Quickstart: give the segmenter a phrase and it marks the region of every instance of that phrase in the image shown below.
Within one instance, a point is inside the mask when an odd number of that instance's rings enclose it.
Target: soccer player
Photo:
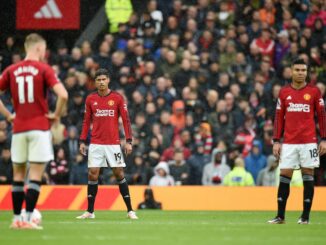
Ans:
[[[301,59],[296,59],[292,65],[292,82],[281,89],[277,103],[274,125],[274,136],[273,153],[280,161],[280,180],[277,197],[278,205],[278,212],[276,217],[267,222],[273,224],[281,224],[285,223],[285,211],[287,199],[290,191],[290,183],[294,169],[301,168],[301,171],[304,185],[303,202],[303,211],[301,216],[298,221],[298,224],[309,224],[309,216],[312,204],[314,192],[314,168],[319,167],[319,156],[326,153],[326,117],[324,105],[324,101],[319,90],[316,86],[307,83],[308,65]],[[317,115],[321,140],[317,148],[317,144],[315,120],[314,121],[315,111]],[[281,145],[281,138],[283,135],[283,142]]]
[[[32,222],[31,217],[39,196],[42,175],[45,167],[45,163],[53,159],[53,150],[50,130],[50,121],[59,120],[60,115],[68,97],[68,93],[55,74],[53,69],[48,65],[41,62],[44,59],[46,50],[46,41],[39,35],[34,33],[27,36],[25,41],[26,59],[16,64],[9,66],[2,74],[0,81],[0,91],[9,90],[12,96],[15,115],[8,111],[0,100],[0,111],[9,122],[13,121],[13,133],[11,147],[11,151],[13,166],[13,173],[12,196],[14,218],[10,228],[17,229],[41,229],[43,228]],[[47,102],[47,89],[52,88],[54,92],[58,97],[54,113],[49,113]],[[24,180],[26,173],[26,163],[29,162],[29,179],[26,194],[24,191]],[[24,199],[26,203],[26,220],[22,220],[21,215],[21,210]]]
[[[111,167],[119,185],[119,189],[128,210],[127,217],[131,219],[138,219],[132,208],[128,185],[125,178],[123,169],[126,165],[124,161],[123,154],[120,146],[119,129],[119,116],[121,116],[124,128],[126,139],[125,152],[128,156],[132,151],[132,138],[131,125],[126,104],[123,98],[120,94],[109,89],[110,78],[107,69],[98,69],[95,74],[95,83],[97,91],[88,96],[85,103],[85,111],[82,132],[80,138],[80,152],[86,156],[86,145],[85,143],[89,130],[91,122],[92,124],[91,140],[88,151],[88,187],[87,192],[88,204],[88,208],[86,212],[76,218],[80,219],[95,218],[94,209],[94,205],[98,188],[98,178],[101,167]]]

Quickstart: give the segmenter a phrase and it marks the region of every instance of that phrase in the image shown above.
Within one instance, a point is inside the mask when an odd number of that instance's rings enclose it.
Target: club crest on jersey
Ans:
[[[310,101],[311,95],[310,94],[304,94],[303,98],[308,101],[309,99]]]
[[[109,106],[113,106],[114,105],[114,101],[113,100],[109,100],[108,103]]]

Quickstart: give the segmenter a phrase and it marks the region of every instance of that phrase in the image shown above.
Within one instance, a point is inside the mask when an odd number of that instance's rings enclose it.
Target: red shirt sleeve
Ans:
[[[129,115],[127,105],[121,95],[121,99],[119,105],[119,113],[122,119],[123,123],[124,130],[126,139],[128,140],[132,140],[132,135],[131,124]]]
[[[3,91],[7,90],[10,86],[10,78],[9,71],[6,69],[2,74],[0,77],[0,90]]]
[[[85,109],[83,122],[81,135],[80,136],[80,140],[85,141],[87,137],[89,131],[91,120],[91,116],[92,114],[90,100],[88,96],[85,103]]]
[[[315,106],[317,114],[319,127],[320,134],[321,138],[326,138],[326,119],[325,106],[324,101],[319,90],[320,89],[316,89],[317,92],[315,98]]]
[[[274,124],[273,137],[274,140],[280,140],[283,134],[284,126],[285,108],[284,99],[283,101],[282,96],[281,89],[277,103],[275,114]]]
[[[48,87],[52,88],[55,84],[60,83],[60,81],[54,71],[51,66],[46,65],[45,73],[44,75],[46,83]]]

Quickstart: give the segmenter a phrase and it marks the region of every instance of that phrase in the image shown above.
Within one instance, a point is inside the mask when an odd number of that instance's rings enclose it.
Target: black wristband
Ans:
[[[273,143],[280,143],[280,140],[278,139],[273,139]]]

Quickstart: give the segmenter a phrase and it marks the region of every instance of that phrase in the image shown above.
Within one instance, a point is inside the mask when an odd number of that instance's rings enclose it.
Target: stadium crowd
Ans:
[[[277,185],[278,168],[276,159],[272,155],[273,118],[278,94],[282,86],[291,81],[291,61],[298,56],[310,63],[310,82],[316,84],[326,100],[326,2],[302,0],[174,0],[170,7],[159,8],[161,1],[149,0],[145,11],[133,13],[128,22],[119,24],[117,33],[104,34],[94,45],[85,40],[80,47],[68,48],[64,40],[58,40],[55,47],[48,50],[47,59],[69,92],[69,99],[64,118],[52,125],[55,160],[48,163],[44,177],[44,184],[87,184],[87,159],[79,153],[78,139],[82,124],[86,96],[95,90],[93,75],[98,68],[107,68],[111,75],[110,88],[118,91],[126,98],[132,123],[134,152],[127,159],[126,178],[131,185],[266,185]],[[0,184],[10,184],[12,172],[10,156],[11,125],[1,118],[0,123],[0,146],[1,150],[0,173]],[[9,36],[0,51],[2,71],[9,65],[23,59],[24,55],[14,36]],[[316,185],[326,185],[326,159],[322,156],[320,168],[315,173]],[[115,180],[109,167],[101,170],[100,184],[114,184]],[[8,108],[12,109],[10,95],[6,93],[0,96]],[[54,94],[49,93],[50,109],[55,105]],[[303,185],[298,175],[292,184]],[[125,134],[121,126],[121,138]]]

